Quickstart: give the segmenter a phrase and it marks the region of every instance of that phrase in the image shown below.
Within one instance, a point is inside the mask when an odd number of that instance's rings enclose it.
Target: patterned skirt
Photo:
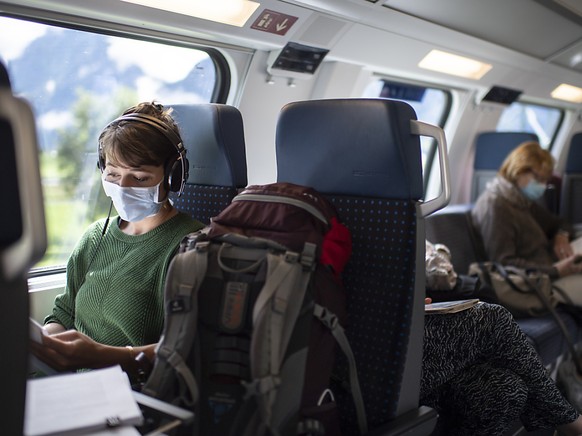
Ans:
[[[483,303],[468,310],[454,314],[425,316],[425,329],[423,367],[421,387],[421,404],[435,408],[439,413],[439,431],[447,435],[503,435],[511,424],[519,418],[527,430],[549,429],[574,421],[579,413],[568,403],[549,376],[538,355],[509,312],[501,306]]]

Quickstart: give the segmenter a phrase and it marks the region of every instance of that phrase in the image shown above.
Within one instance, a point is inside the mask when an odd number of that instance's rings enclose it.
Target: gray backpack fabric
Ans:
[[[322,247],[326,245],[325,238],[336,219],[334,209],[316,191],[295,185],[279,183],[246,188],[207,228],[186,237],[168,272],[165,291],[166,313],[165,326],[157,351],[153,370],[141,392],[195,411],[196,417],[192,428],[181,428],[183,434],[218,435],[341,435],[337,409],[329,383],[335,360],[335,347],[339,343],[352,365],[351,383],[355,401],[361,416],[360,429],[365,434],[365,419],[353,356],[341,325],[346,319],[345,295],[341,282],[330,266],[322,264]]]

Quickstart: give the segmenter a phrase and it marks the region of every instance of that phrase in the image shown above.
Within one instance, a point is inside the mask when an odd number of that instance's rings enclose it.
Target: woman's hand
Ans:
[[[569,235],[564,232],[558,232],[554,239],[553,249],[555,254],[559,260],[563,260],[568,258],[574,254],[571,246],[569,240]]]
[[[582,256],[578,255],[572,255],[555,263],[554,265],[558,271],[559,276],[562,277],[582,272]]]
[[[75,330],[70,330],[43,337],[43,344],[38,344],[31,341],[31,350],[34,355],[54,368],[61,371],[69,371],[84,368],[100,368],[116,364],[116,354],[119,358],[121,354],[116,352],[116,347],[109,347],[98,343],[87,336]]]

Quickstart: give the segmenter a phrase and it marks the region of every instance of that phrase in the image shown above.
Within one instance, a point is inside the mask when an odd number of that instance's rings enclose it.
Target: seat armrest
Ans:
[[[400,436],[409,435],[420,436],[432,434],[437,422],[438,414],[435,409],[425,406],[420,406],[419,408],[405,413],[401,415],[397,418],[390,422],[369,432],[367,436]]]

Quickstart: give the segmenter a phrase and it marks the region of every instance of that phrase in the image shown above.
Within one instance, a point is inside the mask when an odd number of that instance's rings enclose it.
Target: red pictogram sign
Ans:
[[[265,9],[250,27],[253,29],[281,35],[285,35],[292,25],[297,21],[298,17],[284,14],[266,9]]]

